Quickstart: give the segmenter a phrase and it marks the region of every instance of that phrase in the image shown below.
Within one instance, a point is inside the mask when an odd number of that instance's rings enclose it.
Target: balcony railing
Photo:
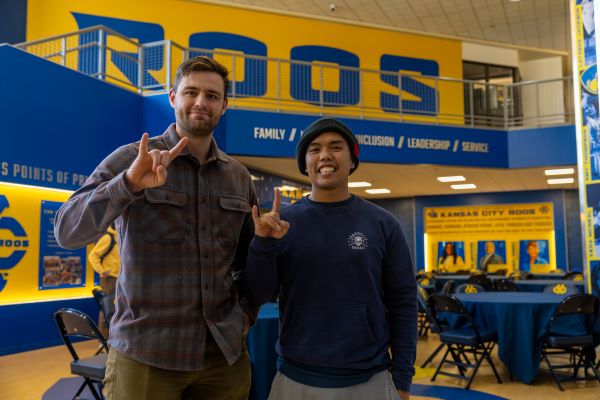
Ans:
[[[399,121],[507,129],[569,124],[574,122],[572,78],[563,78],[541,81],[521,82],[504,85],[442,77],[344,67],[335,64],[299,61],[250,55],[241,53],[184,47],[169,40],[140,44],[107,27],[97,26],[70,33],[20,44],[14,46],[35,55],[97,78],[138,92],[144,95],[162,93],[170,89],[178,65],[188,58],[199,55],[210,55],[230,69],[229,107],[271,111]]]

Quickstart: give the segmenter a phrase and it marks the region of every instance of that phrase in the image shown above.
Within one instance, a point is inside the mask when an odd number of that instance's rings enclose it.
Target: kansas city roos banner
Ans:
[[[537,273],[549,272],[556,269],[556,259],[554,225],[554,212],[552,203],[530,203],[526,204],[508,204],[477,206],[443,207],[424,207],[424,227],[425,235],[426,269],[431,270],[445,269],[449,271],[481,269],[491,272],[500,269],[511,271],[521,270]]]

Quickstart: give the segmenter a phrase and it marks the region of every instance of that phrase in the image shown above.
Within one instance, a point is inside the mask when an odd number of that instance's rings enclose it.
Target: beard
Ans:
[[[207,137],[211,135],[219,120],[219,118],[214,118],[211,114],[208,121],[202,120],[192,120],[188,118],[182,118],[177,121],[177,125],[181,127],[190,137],[194,137],[198,138],[203,137]]]

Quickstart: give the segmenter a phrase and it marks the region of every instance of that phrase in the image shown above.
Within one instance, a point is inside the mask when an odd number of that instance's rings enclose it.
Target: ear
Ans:
[[[171,106],[174,107],[175,97],[175,93],[172,87],[169,91],[169,101]]]

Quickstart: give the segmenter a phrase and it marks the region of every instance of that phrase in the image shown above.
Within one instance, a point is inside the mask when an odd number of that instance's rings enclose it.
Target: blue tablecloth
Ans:
[[[533,279],[531,280],[518,280],[514,281],[519,291],[524,292],[542,292],[546,286],[550,285],[559,284],[567,284],[574,285],[578,289],[580,293],[585,293],[584,282],[576,282],[569,280],[564,280],[556,279],[552,280],[548,279]]]
[[[257,322],[250,330],[247,337],[247,343],[251,361],[252,373],[252,383],[249,400],[266,400],[270,391],[272,381],[276,373],[276,363],[278,356],[275,350],[275,345],[279,335],[279,311],[276,303],[267,303],[261,307]]]
[[[473,316],[478,327],[492,329],[498,331],[498,354],[500,359],[507,367],[515,378],[527,384],[531,383],[537,374],[541,358],[542,338],[549,320],[558,305],[564,296],[548,293],[491,292],[475,294],[456,294]]]

